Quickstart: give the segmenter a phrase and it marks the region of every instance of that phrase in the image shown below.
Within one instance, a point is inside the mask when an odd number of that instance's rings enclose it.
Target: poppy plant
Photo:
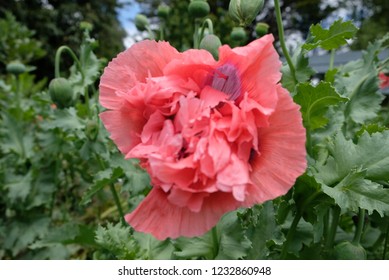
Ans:
[[[267,35],[243,47],[231,48],[226,45],[219,47],[219,60],[215,61],[211,54],[204,50],[193,49],[180,53],[168,43],[146,40],[138,43],[120,54],[110,62],[101,78],[100,89],[100,104],[107,109],[100,116],[112,139],[126,158],[139,158],[141,166],[150,174],[152,189],[134,211],[126,215],[125,219],[135,230],[150,233],[158,239],[198,236],[211,229],[226,212],[242,207],[248,207],[283,195],[292,187],[297,177],[306,170],[305,132],[299,107],[279,82],[281,78],[279,57],[273,46],[273,35]]]

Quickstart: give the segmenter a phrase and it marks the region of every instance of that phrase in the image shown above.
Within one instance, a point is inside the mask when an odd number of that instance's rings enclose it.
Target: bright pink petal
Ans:
[[[159,188],[153,188],[147,196],[132,213],[126,215],[125,219],[135,230],[151,234],[159,240],[163,240],[167,238],[177,238],[182,236],[189,237],[202,235],[216,225],[220,218],[227,212],[237,208],[241,205],[234,199],[230,193],[224,193],[220,192],[214,193],[209,196],[204,198],[200,212],[194,212],[186,207],[180,207],[169,202],[167,195]]]
[[[280,74],[281,63],[278,55],[272,44],[274,39],[272,35],[267,35],[252,42],[246,46],[232,49],[226,45],[222,46],[219,50],[220,64],[230,63],[236,66],[240,74],[242,86],[242,91],[248,91],[249,97],[257,101],[262,107],[266,109],[265,114],[274,109],[277,102],[277,95],[275,85],[281,80],[281,72]]]
[[[137,82],[145,82],[147,77],[151,77],[162,76],[164,67],[173,59],[180,55],[175,48],[173,48],[168,42],[157,42],[148,40],[144,40],[134,45],[125,51],[119,54],[116,58],[111,61],[105,69],[100,82],[100,102],[106,109],[119,109],[122,105],[123,99],[117,96],[117,91],[125,92],[130,90]]]
[[[251,179],[253,184],[248,191],[252,197],[247,202],[248,205],[255,203],[261,203],[285,194],[293,185],[297,177],[301,175],[305,170],[307,166],[305,143],[306,139],[305,130],[302,124],[301,114],[299,110],[299,106],[295,104],[287,91],[280,86],[278,87],[279,101],[275,111],[269,119],[269,126],[259,130],[259,149],[260,155],[255,157],[251,162],[252,168]]]
[[[133,110],[122,110],[118,111],[106,111],[101,113],[100,117],[106,128],[110,133],[110,137],[116,144],[118,148],[123,154],[127,154],[130,150],[140,142],[140,138],[139,136],[143,128],[143,126],[146,122],[141,111]]]

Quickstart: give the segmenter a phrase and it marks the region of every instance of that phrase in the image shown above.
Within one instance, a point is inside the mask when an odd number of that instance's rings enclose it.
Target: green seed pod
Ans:
[[[242,27],[234,27],[230,35],[230,36],[233,41],[240,42],[245,41],[247,37],[245,31]]]
[[[205,16],[209,14],[210,10],[210,7],[207,1],[205,0],[191,0],[191,1],[188,8],[189,13],[192,17],[199,18],[205,17]]]
[[[334,250],[335,256],[336,259],[341,260],[365,260],[367,257],[365,249],[359,244],[354,244],[348,241],[343,241],[335,246]]]
[[[265,23],[261,22],[257,23],[257,24],[255,28],[255,31],[258,37],[261,37],[267,34],[269,29],[269,25]]]
[[[49,93],[52,100],[57,106],[57,107],[61,109],[69,107],[73,105],[74,101],[74,95],[72,87],[70,83],[67,79],[61,78],[55,78],[50,82],[49,87]]]
[[[23,73],[26,72],[26,66],[22,63],[18,61],[14,61],[7,64],[6,68],[7,72],[12,73],[10,74],[18,75]]]
[[[220,40],[216,35],[212,34],[207,34],[209,35],[204,36],[200,43],[200,49],[204,49],[210,52],[217,61],[218,59],[218,49],[221,45],[221,41]]]
[[[148,25],[149,27],[149,21],[147,17],[145,15],[141,14],[137,14],[135,18],[135,24],[136,28],[140,31],[145,31],[147,27]]]
[[[229,14],[233,20],[237,23],[242,26],[246,26],[248,25],[252,22],[262,9],[264,5],[264,0],[231,0],[229,6]]]
[[[157,16],[164,19],[167,19],[170,12],[170,7],[163,3],[159,5],[157,11]]]

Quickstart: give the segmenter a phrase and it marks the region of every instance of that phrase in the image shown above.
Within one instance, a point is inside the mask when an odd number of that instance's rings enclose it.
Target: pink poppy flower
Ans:
[[[101,78],[100,89],[100,102],[107,110],[100,115],[103,122],[111,137],[126,158],[138,158],[151,177],[152,190],[133,212],[125,216],[126,221],[137,231],[149,233],[159,239],[198,236],[211,229],[226,212],[242,207],[247,207],[273,199],[286,193],[306,168],[305,131],[298,105],[294,103],[288,92],[279,84],[281,63],[273,45],[273,35],[267,35],[245,46],[232,49],[226,45],[219,48],[219,61],[215,61],[211,54],[204,50],[190,50],[180,53],[166,42],[142,41],[123,52],[109,64]]]
[[[383,89],[389,87],[389,76],[385,75],[385,73],[381,72],[379,74],[380,86],[379,84],[380,89]]]

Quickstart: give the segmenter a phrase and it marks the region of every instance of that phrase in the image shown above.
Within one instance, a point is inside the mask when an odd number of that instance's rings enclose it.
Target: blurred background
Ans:
[[[169,41],[175,47],[180,50],[184,50],[192,46],[193,20],[189,15],[187,9],[189,0],[96,0],[92,1],[78,0],[10,0],[1,2],[0,11],[0,71],[5,72],[5,65],[11,61],[18,60],[27,64],[33,61],[39,70],[38,77],[52,77],[55,50],[62,45],[67,45],[74,49],[81,44],[82,36],[82,31],[79,27],[81,22],[85,21],[94,25],[90,36],[99,42],[99,46],[96,50],[98,57],[103,57],[109,60],[119,52],[130,46],[137,41],[146,38],[149,34],[137,30],[134,23],[135,15],[139,13],[146,15],[151,24],[151,28],[157,30],[160,24],[161,18],[157,16],[158,6],[163,3],[170,7],[170,12],[165,24],[167,32],[164,39]],[[357,36],[357,40],[351,41],[348,47],[355,50],[364,49],[369,41],[382,35],[389,30],[389,0],[284,0],[281,5],[288,47],[292,49],[304,40],[311,24],[322,22],[323,26],[328,27],[336,18],[351,19],[360,29]],[[210,17],[214,23],[215,33],[220,37],[223,44],[234,45],[229,36],[235,24],[227,14],[229,1],[209,0],[211,11]],[[247,37],[246,43],[256,38],[254,28],[259,21],[269,24],[269,33],[273,33],[277,38],[277,30],[274,12],[274,4],[272,0],[267,0],[263,10],[252,24],[246,29]]]

